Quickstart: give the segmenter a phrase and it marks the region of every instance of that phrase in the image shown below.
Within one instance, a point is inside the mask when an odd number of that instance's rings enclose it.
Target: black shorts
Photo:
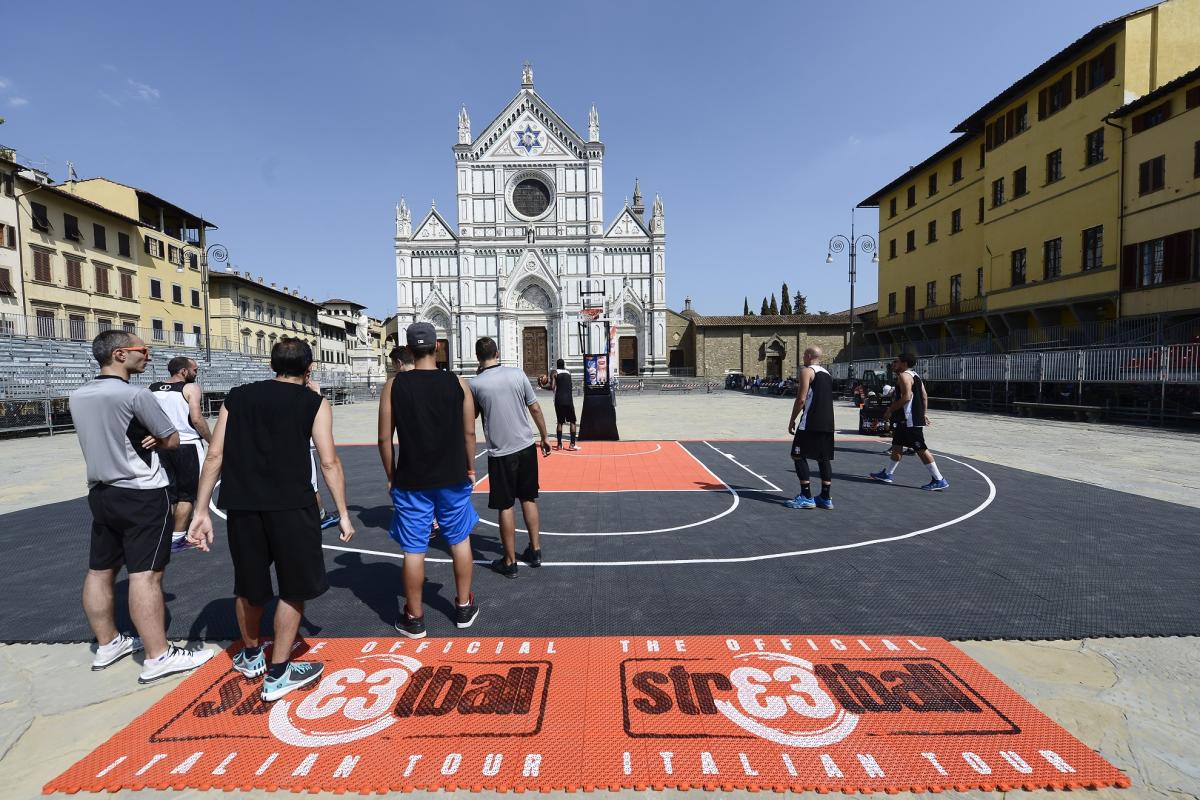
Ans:
[[[170,560],[172,521],[167,489],[131,489],[100,484],[89,490],[88,502],[93,518],[88,567],[93,570],[119,569],[123,564],[129,573],[163,570]]]
[[[256,605],[265,604],[274,594],[269,567],[274,564],[280,599],[305,602],[319,596],[329,589],[322,547],[322,535],[316,503],[305,508],[274,511],[228,511],[227,525],[229,545],[234,568],[234,594]]]
[[[560,425],[566,423],[575,424],[577,420],[574,407],[572,402],[559,403],[555,401],[555,411],[557,423]]]
[[[892,450],[908,448],[918,452],[928,449],[923,436],[923,427],[909,427],[902,424],[896,424],[893,431]]]
[[[532,445],[518,452],[498,457],[488,456],[488,477],[490,486],[488,508],[502,510],[512,508],[516,500],[524,502],[537,500],[539,490],[537,445]]]
[[[171,503],[184,502],[191,503],[195,502],[201,468],[205,456],[205,452],[201,442],[188,442],[179,444],[177,449],[158,451],[159,458],[170,480],[169,495]]]
[[[834,432],[797,430],[793,440],[791,455],[794,460],[808,459],[820,461],[825,460],[834,460]]]

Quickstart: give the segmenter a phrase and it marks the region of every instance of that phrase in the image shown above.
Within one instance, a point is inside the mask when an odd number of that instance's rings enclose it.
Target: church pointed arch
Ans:
[[[517,265],[509,279],[509,288],[505,296],[504,308],[514,309],[518,307],[521,294],[529,285],[538,285],[553,304],[548,311],[561,305],[560,290],[557,280],[537,250],[526,250],[518,260]]]
[[[412,238],[413,242],[456,242],[458,237],[453,233],[453,229],[445,219],[435,207],[433,206],[418,226],[416,231]]]
[[[443,330],[448,330],[451,317],[451,306],[448,300],[435,284],[425,300],[417,310],[418,321],[430,322],[436,328]]]

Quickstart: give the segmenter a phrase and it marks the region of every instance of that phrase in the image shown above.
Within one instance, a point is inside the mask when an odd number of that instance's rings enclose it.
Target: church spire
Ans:
[[[641,219],[644,215],[645,209],[641,192],[640,191],[640,179],[635,176],[635,184],[633,196],[633,203],[630,210]]]
[[[411,238],[412,233],[411,222],[411,212],[404,198],[402,197],[396,207],[396,234],[397,238]]]
[[[656,193],[652,208],[652,214],[650,230],[652,234],[665,234],[665,221],[663,204],[660,195]]]
[[[532,89],[534,87],[533,72],[531,64],[527,61],[523,64],[522,75],[522,88]]]
[[[599,116],[595,104],[593,104],[589,113],[588,120],[588,142],[600,142],[599,123]]]
[[[471,144],[471,125],[469,116],[465,105],[463,105],[458,116],[458,144]]]

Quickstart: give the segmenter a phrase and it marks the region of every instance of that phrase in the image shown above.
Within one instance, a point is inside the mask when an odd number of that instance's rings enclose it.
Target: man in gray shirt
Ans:
[[[491,337],[482,337],[476,343],[479,372],[470,384],[476,407],[481,415],[488,449],[489,508],[499,510],[499,524],[504,556],[492,562],[492,569],[509,578],[517,578],[518,568],[515,547],[515,501],[519,500],[530,539],[529,545],[522,556],[533,567],[541,566],[540,521],[536,500],[538,496],[538,463],[529,416],[533,418],[538,430],[543,456],[549,456],[551,448],[542,411],[526,375],[518,369],[499,365],[497,344]]]
[[[146,657],[138,682],[146,683],[200,666],[215,654],[213,650],[188,651],[169,645],[166,638],[162,577],[171,551],[171,521],[167,476],[155,451],[177,448],[179,434],[150,392],[129,385],[129,375],[143,373],[151,359],[150,350],[141,339],[123,331],[111,330],[100,333],[92,342],[93,355],[100,366],[100,375],[71,394],[70,409],[87,468],[88,502],[93,518],[88,572],[83,587],[83,606],[98,643],[91,669],[102,670],[127,655],[144,648]],[[113,588],[116,576],[123,564],[129,573],[129,610],[140,639],[120,633],[115,626]]]

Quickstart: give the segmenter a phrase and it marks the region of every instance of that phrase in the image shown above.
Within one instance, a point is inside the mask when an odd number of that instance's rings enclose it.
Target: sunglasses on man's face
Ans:
[[[135,347],[124,347],[116,348],[115,351],[135,352],[139,352],[145,355],[149,355],[151,351],[151,348],[147,346],[137,346]]]

